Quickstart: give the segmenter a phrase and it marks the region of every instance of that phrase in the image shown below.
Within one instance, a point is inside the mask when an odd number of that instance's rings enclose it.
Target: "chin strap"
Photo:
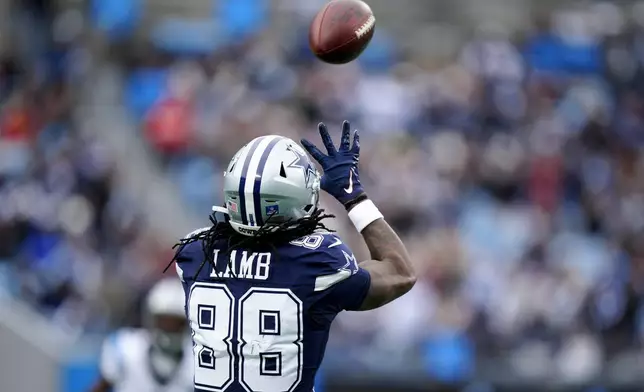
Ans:
[[[221,213],[228,216],[230,215],[228,210],[226,207],[216,206],[212,206],[212,212],[215,213]]]

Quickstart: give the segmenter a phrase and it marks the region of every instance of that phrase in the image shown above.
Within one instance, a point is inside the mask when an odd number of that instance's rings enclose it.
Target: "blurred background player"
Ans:
[[[143,329],[122,329],[114,333],[104,342],[100,363],[100,378],[93,387],[92,392],[183,392],[192,391],[192,346],[189,339],[187,322],[184,310],[184,295],[182,285],[175,279],[165,279],[160,281],[152,288],[147,297]]]

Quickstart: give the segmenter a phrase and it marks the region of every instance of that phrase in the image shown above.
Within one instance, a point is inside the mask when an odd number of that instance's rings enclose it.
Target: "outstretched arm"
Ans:
[[[344,205],[353,224],[362,235],[373,259],[360,263],[360,267],[369,272],[371,279],[370,288],[360,310],[367,310],[379,307],[390,302],[408,292],[415,285],[416,278],[405,246],[383,217],[372,201],[368,199],[360,183],[358,166],[360,147],[358,131],[354,132],[352,145],[349,122],[344,121],[343,126],[340,147],[336,148],[324,124],[319,125],[320,135],[328,154],[322,153],[315,145],[306,140],[302,140],[303,146],[323,168],[324,172],[321,182],[321,188],[333,196]]]
[[[379,218],[367,225],[361,232],[371,255],[371,260],[362,261],[359,266],[368,271],[371,277],[371,282],[369,290],[360,310],[368,310],[380,307],[392,301],[408,292],[416,282],[416,277],[406,248],[396,233],[383,218]]]

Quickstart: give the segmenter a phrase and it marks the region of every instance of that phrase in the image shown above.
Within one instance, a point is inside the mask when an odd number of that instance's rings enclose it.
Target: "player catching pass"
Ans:
[[[267,136],[256,138],[239,150],[225,171],[224,192],[226,208],[213,207],[214,211],[224,213],[225,219],[221,221],[212,216],[213,226],[193,232],[180,242],[175,258],[177,270],[186,291],[186,307],[193,333],[195,366],[194,391],[259,392],[312,392],[316,372],[322,361],[332,321],[341,310],[360,311],[374,309],[392,301],[410,290],[416,281],[406,248],[364,191],[359,178],[359,138],[356,130],[351,144],[350,124],[344,122],[340,145],[337,150],[324,124],[318,126],[327,154],[323,153],[310,142],[303,140],[302,144],[325,171],[321,178],[303,149],[292,140],[279,136]],[[320,187],[344,205],[353,224],[362,235],[370,251],[372,260],[358,263],[350,249],[335,235],[326,230],[321,220],[330,217],[317,207]]]
[[[193,390],[193,361],[187,323],[184,311],[184,293],[180,284],[174,279],[164,279],[156,284],[147,296],[144,323],[145,329],[121,329],[108,338],[103,345],[100,361],[100,377],[91,392],[187,392]]]

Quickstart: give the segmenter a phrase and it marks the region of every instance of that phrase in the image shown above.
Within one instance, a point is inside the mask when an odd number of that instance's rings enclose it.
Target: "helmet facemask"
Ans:
[[[185,346],[186,341],[188,334],[188,325],[187,321],[184,317],[171,314],[153,314],[149,316],[148,327],[151,333],[153,346],[160,351],[169,355],[176,356],[181,355]]]

